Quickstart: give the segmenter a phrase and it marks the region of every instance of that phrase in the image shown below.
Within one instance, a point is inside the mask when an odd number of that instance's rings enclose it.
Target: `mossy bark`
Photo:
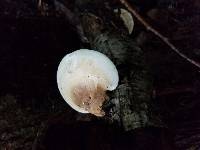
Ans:
[[[139,128],[150,126],[154,126],[159,127],[163,126],[159,116],[154,113],[152,97],[152,91],[153,87],[152,82],[152,77],[149,70],[148,66],[145,62],[145,58],[142,49],[138,47],[136,43],[131,39],[128,36],[122,35],[113,30],[109,27],[106,27],[102,19],[93,14],[89,13],[83,13],[81,20],[83,29],[87,38],[88,38],[92,48],[107,55],[116,65],[119,72],[120,78],[119,86],[110,96],[110,100],[104,105],[106,112],[108,120],[112,122],[118,122],[126,131],[134,129]]]

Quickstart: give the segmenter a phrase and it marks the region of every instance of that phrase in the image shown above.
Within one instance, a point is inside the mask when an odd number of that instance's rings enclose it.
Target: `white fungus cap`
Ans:
[[[89,89],[89,91],[91,91],[99,86],[105,91],[107,90],[111,91],[115,89],[117,87],[119,79],[118,72],[115,66],[111,60],[108,57],[101,53],[93,50],[83,49],[81,49],[66,55],[62,60],[59,65],[57,72],[57,82],[59,90],[62,96],[67,103],[75,110],[82,113],[89,113],[89,111],[79,105],[73,93],[76,89],[76,87],[80,87],[82,89]]]

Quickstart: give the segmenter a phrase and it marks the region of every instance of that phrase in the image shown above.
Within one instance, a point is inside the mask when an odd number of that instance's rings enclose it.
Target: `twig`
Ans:
[[[168,88],[162,89],[157,89],[156,92],[156,96],[160,97],[164,96],[168,96],[176,94],[190,93],[194,93],[195,91],[195,89],[191,86],[183,86],[181,87]]]
[[[180,56],[185,59],[189,62],[194,65],[200,69],[200,65],[199,63],[195,61],[190,58],[189,58],[173,45],[168,39],[168,38],[163,35],[155,29],[148,23],[144,20],[142,16],[140,16],[134,8],[125,0],[120,0],[121,3],[136,17],[146,28],[146,29],[150,31],[158,37],[166,44],[175,52]]]

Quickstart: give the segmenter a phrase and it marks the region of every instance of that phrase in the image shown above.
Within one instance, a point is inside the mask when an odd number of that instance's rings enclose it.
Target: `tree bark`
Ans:
[[[141,48],[139,48],[135,42],[127,36],[122,35],[109,28],[110,27],[106,28],[102,19],[90,13],[83,13],[81,20],[83,29],[91,45],[92,49],[96,50],[103,53],[109,57],[116,65],[119,72],[120,78],[120,83],[117,89],[111,94],[111,97],[104,108],[108,110],[107,114],[110,114],[106,117],[111,121],[115,121],[122,125],[126,131],[144,127],[151,126],[162,127],[163,124],[159,116],[155,115],[152,104],[153,104],[152,98],[151,98],[153,86],[152,83],[152,77],[149,71],[148,65],[145,63],[145,59],[144,54]]]

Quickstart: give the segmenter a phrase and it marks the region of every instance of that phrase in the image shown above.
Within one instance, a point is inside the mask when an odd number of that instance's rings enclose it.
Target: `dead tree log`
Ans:
[[[106,28],[104,24],[102,19],[90,13],[84,13],[81,18],[82,26],[87,38],[88,38],[92,48],[99,51],[103,53],[112,59],[117,66],[120,76],[121,81],[119,86],[116,91],[112,94],[110,99],[105,107],[106,110],[110,106],[107,113],[108,114],[107,119],[108,117],[111,121],[115,121],[122,125],[126,131],[134,129],[139,128],[150,126],[154,126],[159,127],[163,126],[163,125],[159,117],[154,114],[152,103],[153,105],[151,96],[153,87],[152,86],[152,78],[148,66],[145,62],[144,54],[141,48],[139,48],[135,42],[127,36],[121,35],[113,30]]]
[[[120,33],[113,29],[105,20],[110,20],[99,16],[99,14],[102,15],[101,10],[91,11],[91,6],[86,10],[81,15],[81,24],[86,37],[89,41],[91,48],[101,52],[108,56],[117,66],[119,72],[120,78],[120,82],[118,88],[114,92],[110,94],[110,99],[104,106],[105,110],[107,110],[106,115],[107,113],[106,119],[112,123],[116,122],[120,126],[126,131],[130,131],[128,133],[135,136],[138,143],[145,143],[144,145],[137,148],[142,149],[152,149],[173,149],[171,143],[167,138],[164,127],[165,126],[161,120],[160,116],[156,114],[152,97],[153,87],[153,79],[151,75],[150,70],[147,63],[145,62],[145,58],[143,50],[132,39],[127,36]],[[157,129],[159,134],[151,136],[154,131],[153,129]],[[157,138],[161,139],[160,142],[156,141]],[[154,147],[150,147],[157,143],[159,143]],[[149,143],[147,141],[151,139]]]

